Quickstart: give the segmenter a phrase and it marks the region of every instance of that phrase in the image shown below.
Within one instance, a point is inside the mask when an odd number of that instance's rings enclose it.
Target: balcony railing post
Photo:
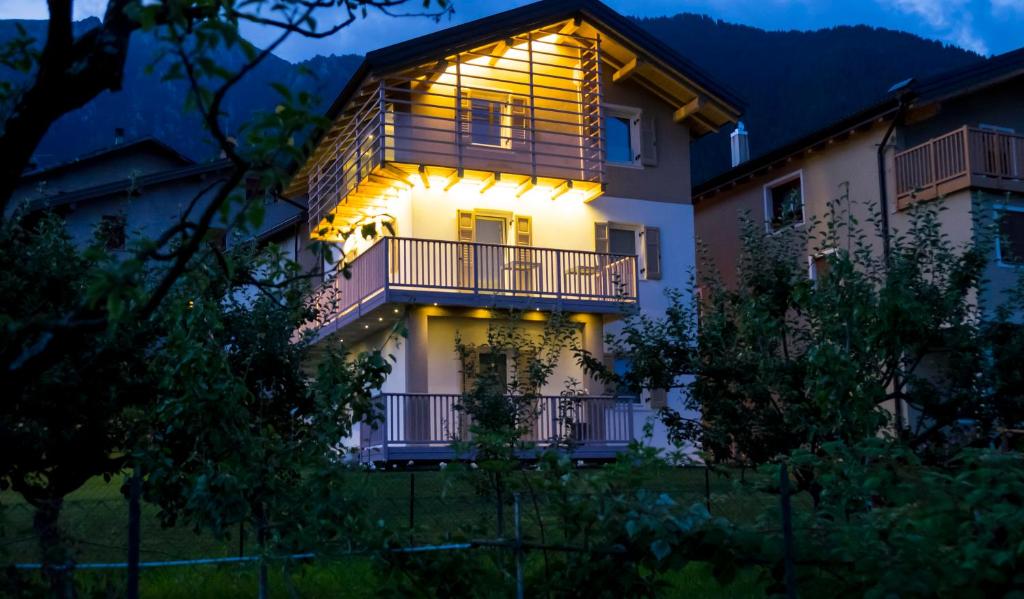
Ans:
[[[463,166],[463,121],[466,117],[462,113],[462,97],[461,64],[461,53],[456,55],[455,72],[456,85],[455,102],[455,112],[456,116],[455,131],[455,137],[457,156],[457,168],[461,176]],[[472,121],[472,108],[470,106],[470,111],[469,120]],[[472,122],[468,125],[472,128]]]
[[[472,246],[473,249],[472,254],[473,288],[474,295],[479,295],[479,245],[474,243]]]
[[[527,34],[528,42],[527,46],[528,52],[529,84],[530,120],[529,130],[530,134],[531,160],[531,180],[535,182],[537,175],[536,133],[536,122],[534,78],[534,69],[532,39],[532,32]]]
[[[556,272],[556,298],[561,300],[563,295],[562,288],[563,269],[562,264],[564,254],[561,252],[555,252]]]

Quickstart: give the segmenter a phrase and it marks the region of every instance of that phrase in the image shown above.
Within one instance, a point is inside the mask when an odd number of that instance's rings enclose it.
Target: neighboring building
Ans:
[[[365,459],[450,458],[453,432],[465,429],[454,406],[467,385],[455,348],[457,334],[489,363],[503,363],[510,357],[487,354],[486,335],[490,322],[508,308],[528,311],[521,325],[538,335],[548,314],[557,309],[572,315],[582,346],[621,368],[629,356],[606,356],[604,338],[631,305],[655,315],[667,307],[666,289],[685,289],[695,260],[689,148],[695,138],[737,121],[739,101],[684,59],[600,2],[546,0],[369,53],[328,114],[333,123],[285,193],[309,207],[309,227],[317,239],[339,239],[338,231],[372,221],[389,221],[397,235],[371,243],[351,239],[343,249],[350,261],[352,277],[333,280],[342,302],[324,334],[337,335],[354,349],[382,345],[395,321],[404,319],[409,336],[386,350],[398,360],[384,387],[385,424],[356,432]],[[548,440],[566,378],[578,378],[590,392],[575,419],[579,457],[610,457],[638,435],[661,406],[681,407],[679,392],[655,392],[632,401],[611,397],[565,354],[545,393],[532,441]]]
[[[842,221],[852,214],[867,229],[869,206],[884,207],[892,233],[908,230],[908,209],[917,203],[943,198],[945,208],[939,218],[952,243],[991,242],[993,248],[987,276],[991,284],[986,306],[994,306],[1007,286],[1014,284],[1024,262],[1024,124],[1024,49],[991,58],[980,64],[948,72],[920,81],[911,80],[895,85],[889,96],[876,104],[787,145],[752,159],[694,188],[694,200],[697,237],[727,284],[735,284],[741,216],[746,214],[770,233],[791,227],[808,227],[815,218],[822,222],[828,215],[827,203],[836,199],[837,215]],[[808,247],[805,256],[810,277],[819,276],[826,263],[823,255],[834,248]],[[878,256],[882,241],[877,238]]]
[[[33,212],[50,209],[64,218],[69,235],[77,245],[83,246],[102,236],[108,249],[116,252],[127,250],[133,239],[157,237],[176,223],[192,205],[193,215],[201,212],[218,188],[217,182],[227,174],[230,164],[224,159],[200,163],[190,160],[159,140],[149,137],[125,142],[118,133],[113,145],[60,164],[28,172],[22,177],[9,205],[8,214],[18,209]],[[302,206],[267,196],[264,222],[255,235],[263,242],[278,243],[289,257],[299,256],[307,231]],[[225,229],[218,216],[213,223],[214,232]],[[225,237],[224,243],[229,245],[240,238]]]

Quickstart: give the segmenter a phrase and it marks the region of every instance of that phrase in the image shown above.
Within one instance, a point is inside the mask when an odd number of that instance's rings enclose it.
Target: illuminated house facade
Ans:
[[[326,285],[338,298],[333,319],[321,334],[339,336],[352,349],[387,346],[397,363],[383,390],[385,424],[375,429],[364,426],[352,440],[370,460],[450,458],[452,439],[467,426],[456,406],[469,378],[455,352],[456,335],[483,356],[489,324],[512,309],[525,313],[519,325],[538,335],[552,310],[570,314],[580,345],[620,368],[629,357],[607,355],[603,340],[629,308],[663,313],[667,288],[685,289],[694,265],[693,211],[690,203],[689,148],[692,139],[736,121],[739,101],[688,62],[598,1],[543,1],[369,53],[364,63],[329,111],[332,122],[309,161],[302,166],[285,194],[308,201],[311,235],[330,241],[363,224],[387,222],[395,235],[367,241],[354,234],[341,249],[351,266],[351,278],[331,278]],[[580,402],[573,435],[580,457],[609,457],[636,437],[661,406],[681,404],[677,392],[620,398],[586,377],[567,353],[544,390],[532,441],[545,444],[567,379],[581,380],[589,395]],[[398,343],[387,336],[398,318],[404,320],[409,336]],[[509,356],[490,356],[488,363],[504,364]]]

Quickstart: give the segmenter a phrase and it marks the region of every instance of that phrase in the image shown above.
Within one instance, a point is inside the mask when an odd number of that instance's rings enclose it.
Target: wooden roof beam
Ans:
[[[573,188],[573,184],[572,180],[565,180],[554,189],[551,195],[552,202]]]
[[[571,35],[576,33],[582,23],[582,19],[577,16],[571,20],[566,22],[558,32],[561,35]]]
[[[673,118],[674,122],[678,123],[700,112],[701,109],[705,106],[706,102],[705,98],[698,95],[684,105],[677,109],[673,114]]]
[[[416,83],[414,87],[416,91],[425,91],[443,74],[449,65],[448,61],[444,60],[439,60],[426,75],[424,79]]]
[[[497,62],[508,50],[511,44],[511,40],[501,40],[495,44],[490,53],[491,55],[487,61],[489,66],[494,66]]]
[[[630,78],[635,74],[642,63],[635,57],[614,73],[612,77],[613,82],[618,82],[626,80]]]
[[[487,178],[483,180],[479,189],[479,193],[482,195],[497,183],[501,180],[501,175],[498,171],[490,174]]]

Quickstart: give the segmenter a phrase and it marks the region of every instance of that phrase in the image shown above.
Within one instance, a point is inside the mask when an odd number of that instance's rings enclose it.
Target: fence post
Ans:
[[[140,502],[142,480],[140,470],[136,466],[133,470],[129,485],[129,507],[127,571],[127,581],[126,598],[131,599],[138,599],[139,595],[140,559],[140,521],[141,517]]]
[[[782,462],[780,466],[780,496],[784,546],[784,569],[786,593],[787,599],[796,599],[797,595],[795,575],[795,551],[792,526],[792,518],[788,470],[786,462]]]
[[[706,463],[704,466],[705,498],[707,511],[711,514],[711,498],[710,481],[709,468]]]
[[[520,502],[520,494],[517,492],[513,494],[514,500],[514,507],[515,557],[516,579],[516,599],[524,599],[524,571]]]
[[[409,508],[409,528],[411,531],[414,527],[415,521],[415,472],[410,472]]]

